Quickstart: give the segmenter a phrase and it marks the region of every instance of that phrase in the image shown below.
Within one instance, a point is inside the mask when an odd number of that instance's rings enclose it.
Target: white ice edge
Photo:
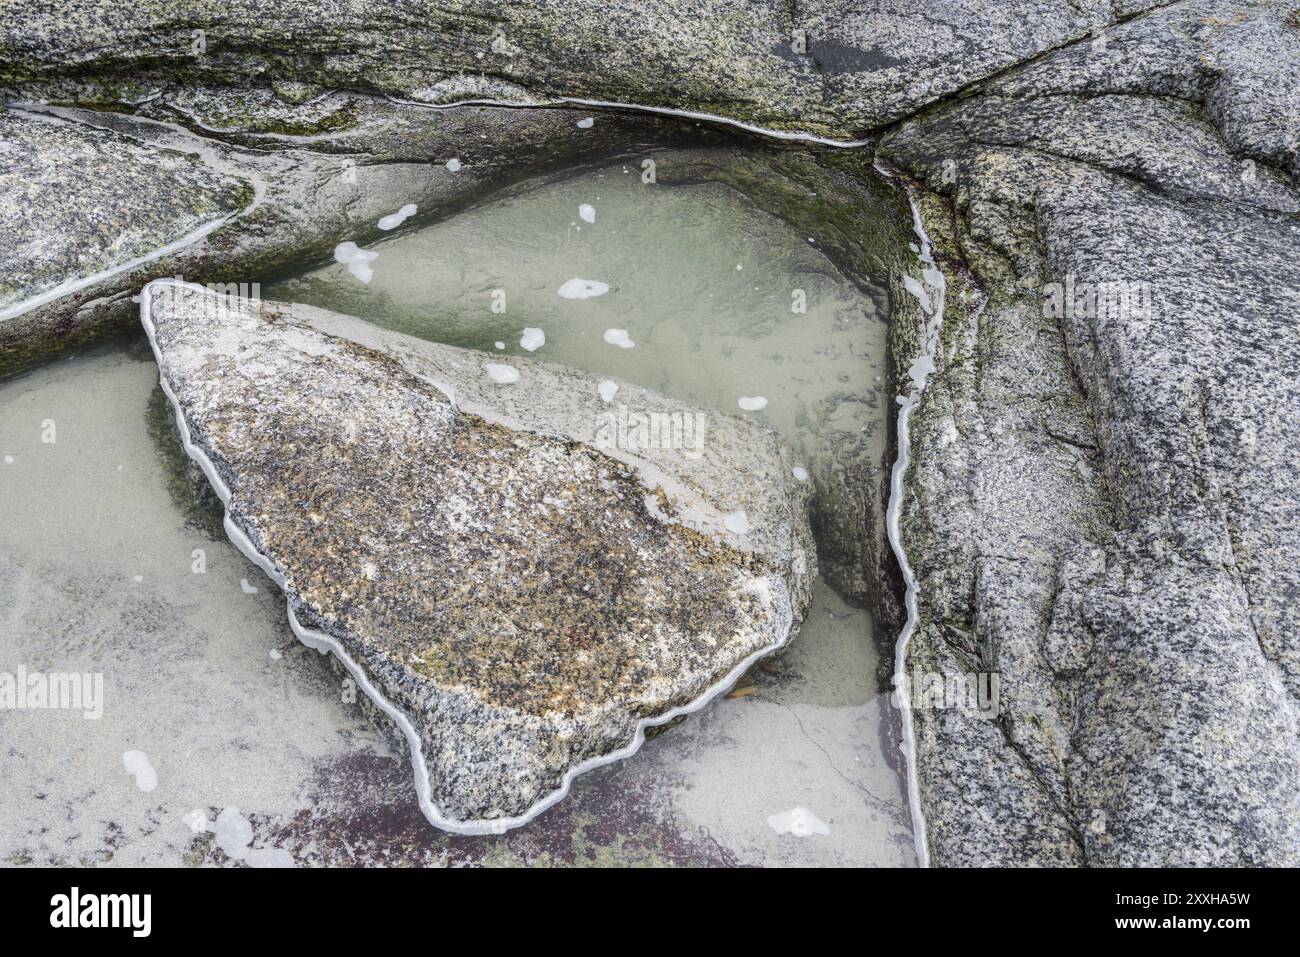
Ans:
[[[646,729],[667,723],[678,717],[698,712],[730,687],[758,660],[786,645],[793,626],[793,610],[787,607],[784,621],[777,622],[778,639],[750,654],[696,699],[657,716],[639,719],[631,741],[619,750],[583,761],[566,771],[559,787],[533,804],[525,813],[513,817],[462,821],[443,816],[432,802],[428,775],[419,735],[405,714],[382,695],[355,660],[350,657],[337,639],[323,632],[307,628],[298,621],[286,592],[286,611],[292,631],[304,645],[321,652],[332,651],[371,700],[398,725],[408,742],[420,809],[432,825],[446,831],[467,836],[500,834],[528,823],[568,795],[573,781],[581,774],[636,754],[644,742]],[[184,450],[199,465],[225,508],[223,526],[232,543],[284,591],[284,577],[270,560],[257,551],[245,533],[235,525],[230,513],[230,491],[211,461],[195,443],[178,400],[164,374],[162,358],[150,312],[153,286],[176,285],[206,292],[204,287],[165,277],[148,283],[140,294],[140,318],[159,369],[159,384],[173,407]]]
[[[912,412],[919,404],[925,384],[915,384],[900,405],[897,422],[898,455],[891,472],[890,497],[886,512],[887,536],[904,580],[906,621],[895,644],[894,699],[899,709],[903,741],[900,748],[906,768],[907,789],[917,856],[920,867],[930,866],[926,823],[920,799],[920,789],[916,766],[916,741],[910,697],[906,692],[906,661],[908,646],[919,622],[918,584],[903,546],[900,522],[906,473],[910,463],[910,444],[909,425]],[[937,354],[945,304],[946,280],[934,262],[931,242],[925,230],[919,207],[909,188],[907,194],[913,217],[913,228],[920,246],[919,259],[924,267],[923,278],[935,277],[938,283],[932,286],[932,309],[923,345],[924,357],[933,360]],[[891,174],[877,164],[875,169],[883,175],[892,178]]]
[[[868,145],[869,140],[839,140],[804,132],[777,130],[720,115],[672,108],[617,101],[606,101],[573,97],[560,97],[524,103],[486,98],[474,98],[443,103],[432,103],[401,98],[389,95],[388,99],[399,104],[430,109],[449,109],[478,106],[524,109],[546,109],[569,105],[622,110],[673,116],[724,125],[772,138],[813,143],[840,148],[855,148]]]

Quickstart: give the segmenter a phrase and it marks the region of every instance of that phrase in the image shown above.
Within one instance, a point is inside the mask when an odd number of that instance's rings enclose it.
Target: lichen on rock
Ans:
[[[521,822],[563,794],[573,773],[638,746],[643,728],[703,704],[756,659],[788,642],[808,605],[815,560],[805,514],[807,487],[791,478],[791,458],[770,434],[746,419],[709,414],[707,440],[700,449],[604,447],[593,434],[604,404],[587,375],[518,358],[519,381],[500,386],[484,374],[484,356],[395,334],[319,310],[230,298],[168,279],[148,286],[141,305],[166,388],[181,414],[189,451],[205,465],[227,507],[227,529],[283,586],[299,636],[335,650],[409,734],[423,810],[438,825],[466,832],[495,831]],[[664,415],[700,414],[681,404],[625,384],[629,402]]]

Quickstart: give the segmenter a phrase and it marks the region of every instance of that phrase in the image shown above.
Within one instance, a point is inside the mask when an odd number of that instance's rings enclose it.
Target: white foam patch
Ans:
[[[788,811],[769,816],[767,820],[770,827],[779,834],[805,838],[815,835],[830,835],[830,828],[810,810],[800,805]]]
[[[145,753],[137,750],[128,750],[122,754],[122,763],[127,772],[134,776],[137,787],[144,792],[152,792],[158,785],[158,776]]]
[[[546,338],[543,329],[532,327],[525,327],[522,332],[520,343],[520,347],[530,352],[535,351],[546,343]]]
[[[912,296],[918,300],[923,311],[927,315],[932,315],[934,310],[928,293],[918,280],[909,275],[904,274],[903,278],[905,288]]]
[[[636,344],[630,337],[628,330],[611,328],[606,330],[603,336],[603,340],[608,344],[627,349],[633,348]]]
[[[395,213],[384,216],[377,223],[379,229],[387,231],[394,229],[401,225],[405,220],[415,215],[419,208],[414,204],[406,204]]]
[[[253,837],[253,829],[251,823],[242,815],[237,807],[227,807],[220,812],[212,829],[217,847],[234,860],[241,860],[246,856]]]
[[[241,814],[237,807],[229,807],[221,811],[211,829],[214,834],[214,842],[219,849],[234,861],[241,861],[252,868],[295,867],[295,862],[290,852],[276,848],[250,848],[254,834],[251,822]]]
[[[741,409],[745,411],[760,411],[766,407],[768,403],[767,398],[760,396],[743,396],[738,399],[738,404]]]
[[[908,368],[908,379],[916,389],[922,389],[929,375],[936,370],[933,355],[923,354],[918,356]]]
[[[557,291],[562,298],[569,299],[586,299],[606,294],[609,290],[608,284],[598,281],[584,279],[576,277],[565,282]]]
[[[459,171],[462,167],[461,161],[457,158],[451,158],[445,165],[446,169],[454,173]]]
[[[336,245],[333,254],[336,262],[346,265],[358,260],[366,261],[366,251],[362,250],[355,242],[347,241]]]
[[[495,382],[501,384],[510,384],[518,381],[520,376],[519,371],[512,366],[498,363],[487,363],[484,368],[488,376]]]
[[[591,129],[594,125],[594,117],[587,117],[577,121],[576,126],[581,129]]]
[[[606,403],[612,402],[620,387],[616,383],[611,380],[602,380],[598,385],[598,389],[601,399]]]
[[[240,578],[240,586],[243,593],[248,594],[258,594],[258,588],[250,583],[246,578]]]
[[[795,466],[792,470],[792,474],[795,479],[801,482],[807,482],[809,478],[809,474],[807,470],[800,466]]]
[[[337,262],[346,266],[351,274],[363,283],[369,283],[373,277],[373,271],[368,264],[378,258],[378,252],[361,248],[354,242],[339,243],[334,250],[334,257]]]
[[[590,224],[594,224],[596,220],[596,211],[594,206],[588,203],[584,203],[579,206],[578,216],[585,222]]]
[[[196,834],[203,833],[209,829],[210,823],[204,810],[196,809],[184,815],[182,819],[192,832]]]

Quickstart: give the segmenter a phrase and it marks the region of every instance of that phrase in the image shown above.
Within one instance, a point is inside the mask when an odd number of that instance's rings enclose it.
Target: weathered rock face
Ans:
[[[1116,21],[1115,5],[1099,0],[1013,0],[992,7],[984,2],[934,0],[921,4],[876,0],[817,0],[793,5],[775,0],[666,0],[649,5],[636,0],[554,0],[520,5],[481,0],[452,5],[398,0],[320,2],[305,19],[299,6],[275,0],[103,0],[63,3],[56,10],[40,0],[12,0],[0,14],[0,80],[18,84],[94,74],[131,92],[154,76],[187,76],[192,84],[290,81],[386,92],[438,103],[493,96],[523,102],[558,97],[589,98],[712,113],[776,127],[845,136],[884,125],[986,76]],[[1156,5],[1154,0],[1122,3],[1123,17]]]
[[[1298,558],[1296,353],[1300,23],[1291,4],[1227,2],[1122,3],[1118,25],[1111,4],[1011,3],[991,18],[986,4],[798,4],[679,0],[635,8],[564,1],[510,7],[485,0],[449,11],[411,3],[327,4],[310,23],[277,0],[47,4],[18,0],[0,11],[0,78],[24,99],[132,104],[138,116],[77,115],[147,145],[201,155],[212,169],[186,172],[181,204],[148,225],[168,237],[244,201],[213,186],[225,178],[270,184],[269,198],[155,272],[229,281],[223,267],[308,260],[418,193],[453,206],[476,194],[444,190],[439,158],[490,123],[483,162],[501,162],[492,184],[536,169],[527,158],[559,141],[567,116],[524,127],[544,111],[437,113],[321,88],[370,89],[435,104],[483,96],[523,103],[564,96],[679,108],[845,139],[894,122],[878,153],[918,181],[918,206],[949,284],[943,330],[926,390],[911,422],[912,465],[900,494],[903,544],[915,572],[919,617],[905,663],[908,674],[1000,675],[997,719],[945,708],[915,710],[916,769],[933,862],[944,864],[1295,864],[1300,858]],[[294,603],[308,625],[340,626],[363,666],[415,715],[421,683],[465,678],[398,645],[376,651],[366,630],[414,620],[413,601],[388,595],[341,557],[360,547],[298,522],[282,529],[249,504],[248,533],[300,561]],[[367,386],[359,395],[313,392],[325,383],[300,374],[293,420],[269,434],[292,444],[319,403],[371,399],[398,421],[447,430],[449,448],[497,448],[500,480],[525,504],[529,529],[552,536],[516,475],[548,480],[537,431],[494,431],[477,418],[396,401],[369,363],[451,361],[445,351],[392,360],[393,341],[367,353],[336,338],[315,363],[342,363]],[[137,269],[0,325],[0,348],[122,306],[149,275]],[[220,397],[235,380],[189,373],[199,441],[232,440],[234,423],[257,406]],[[534,800],[577,753],[567,738],[492,809],[465,812],[482,793],[463,789],[447,799],[447,814],[510,814],[509,803]],[[619,508],[583,527],[614,541],[654,541],[656,553],[689,557],[677,526],[640,526],[630,491]],[[905,277],[893,266],[896,368],[910,368],[927,318],[908,301]],[[450,618],[492,662],[505,660],[485,602]],[[257,492],[331,476],[321,499],[356,488],[333,460],[300,458],[319,472],[290,471]],[[680,608],[759,632],[761,613],[736,597],[710,617],[686,591]],[[540,604],[555,599],[528,591],[527,553],[507,550],[505,580]],[[295,364],[263,336],[244,375]],[[543,694],[586,673],[566,660],[542,681]],[[268,472],[276,450],[253,444],[229,449]],[[274,327],[312,343],[321,317]],[[519,689],[522,728],[538,714],[533,689]],[[445,739],[428,738],[431,769],[446,769]],[[197,140],[145,120],[175,119],[205,134]],[[365,452],[382,463],[404,442],[396,435]],[[1064,307],[1104,283],[1101,306]],[[490,386],[470,376],[495,401],[528,384]],[[71,250],[97,270],[102,243]],[[506,690],[475,674],[488,705]],[[27,112],[6,121],[9,134],[26,136]],[[807,29],[807,55],[789,47],[796,29]],[[34,209],[61,208],[49,191],[32,199]],[[354,596],[384,599],[365,617]],[[382,540],[362,545],[401,565]],[[360,186],[340,175],[355,155]],[[638,709],[620,701],[624,732]],[[618,490],[641,480],[608,472]],[[406,502],[385,485],[393,514]],[[418,375],[390,387],[420,390]],[[254,83],[253,92],[205,88]],[[648,576],[670,573],[648,558]]]
[[[215,228],[252,202],[252,187],[179,152],[144,148],[133,139],[108,132],[91,133],[86,128],[45,117],[26,117],[8,110],[0,113],[0,211],[6,238],[0,282],[0,323],[14,316],[25,304],[51,301],[100,276]],[[156,191],[168,200],[147,207],[137,202],[140,192]],[[86,175],[93,170],[112,170],[112,175]]]
[[[584,375],[544,363],[513,360],[515,379],[484,356],[383,331],[359,321],[303,307],[228,299],[194,286],[162,281],[149,285],[141,304],[166,386],[183,416],[194,455],[206,464],[228,509],[227,530],[283,585],[300,638],[335,652],[408,733],[425,814],[441,826],[470,831],[501,830],[562,795],[573,772],[638,746],[643,727],[705,702],[758,657],[788,641],[807,607],[815,562],[804,512],[807,486],[792,478],[790,457],[773,437],[746,419],[708,415],[627,384],[620,388],[630,415],[658,416],[690,441],[642,444]]]
[[[951,295],[938,367],[912,425],[913,466],[903,507],[904,542],[919,580],[921,624],[909,650],[909,670],[1000,674],[1001,700],[997,721],[954,710],[917,710],[918,770],[934,860],[952,864],[1025,863],[1295,865],[1300,859],[1299,631],[1293,598],[1300,586],[1300,512],[1291,490],[1300,479],[1300,458],[1291,437],[1299,426],[1300,194],[1282,170],[1295,163],[1278,145],[1296,141],[1300,118],[1278,107],[1278,96],[1293,98],[1300,33],[1274,6],[1177,4],[1001,78],[982,93],[907,122],[883,143],[881,152],[951,199],[951,210],[928,202],[926,220],[967,297]]]

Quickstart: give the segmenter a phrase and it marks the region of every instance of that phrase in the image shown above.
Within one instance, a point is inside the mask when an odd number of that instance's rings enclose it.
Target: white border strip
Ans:
[[[866,139],[856,140],[838,140],[804,132],[776,130],[719,115],[661,107],[648,106],[637,104],[564,97],[559,99],[559,103],[635,111],[693,119],[729,126],[773,138],[806,142],[841,148],[855,148],[867,145],[872,141]]]
[[[286,608],[290,626],[300,642],[322,653],[333,652],[371,700],[400,727],[409,745],[419,806],[430,823],[443,830],[469,836],[497,834],[525,825],[566,796],[576,776],[633,755],[645,741],[645,731],[700,710],[732,686],[757,661],[788,643],[793,625],[793,611],[776,628],[782,637],[745,658],[718,682],[693,701],[654,717],[640,719],[630,743],[617,751],[585,760],[564,773],[560,787],[538,800],[523,814],[507,818],[460,821],[443,816],[431,800],[429,777],[418,733],[404,713],[381,695],[360,666],[334,637],[302,625],[294,613],[291,600],[286,597]],[[151,281],[140,293],[140,317],[159,368],[159,383],[173,406],[184,449],[189,456],[198,463],[225,507],[223,526],[232,543],[285,592],[284,577],[270,560],[257,551],[246,534],[234,524],[230,512],[231,491],[208,458],[194,442],[179,402],[163,372],[163,363],[151,314],[152,289],[159,285],[179,285],[206,292],[204,287],[167,278]]]
[[[895,645],[894,690],[892,698],[900,710],[903,738],[900,748],[907,768],[906,779],[918,863],[924,868],[930,865],[926,822],[920,800],[920,788],[916,765],[916,738],[906,672],[907,649],[919,622],[918,583],[902,543],[901,518],[906,473],[910,465],[910,440],[909,425],[912,412],[919,406],[925,384],[925,376],[901,399],[897,422],[898,456],[891,471],[890,498],[886,513],[887,535],[905,583],[905,604],[907,619]],[[923,278],[933,294],[921,359],[932,362],[937,357],[943,322],[947,280],[934,262],[931,242],[924,228],[920,210],[910,188],[905,187],[913,216],[913,228],[920,246],[918,257],[923,266]],[[896,178],[877,164],[876,171],[889,178]]]

